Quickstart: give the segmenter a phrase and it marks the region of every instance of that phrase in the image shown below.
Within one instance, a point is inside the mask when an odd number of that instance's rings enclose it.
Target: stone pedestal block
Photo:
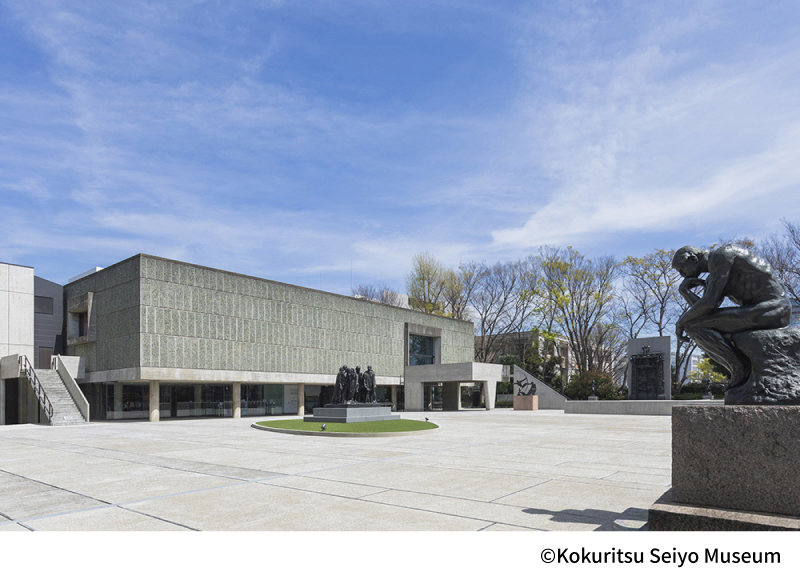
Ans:
[[[689,505],[675,502],[670,489],[649,509],[647,529],[651,531],[777,531],[800,530],[800,518],[785,516],[750,512],[705,506]]]
[[[756,404],[800,405],[800,327],[790,327],[781,329],[746,332],[732,335],[731,340],[736,347],[750,362],[752,370],[748,379],[742,385],[731,385],[725,395],[726,405]]]
[[[539,406],[538,401],[538,395],[515,395],[513,401],[514,410],[538,410]]]
[[[800,406],[687,406],[673,408],[672,425],[673,465],[672,469],[673,501],[681,503],[800,517],[800,486],[798,480],[800,469]]]
[[[313,417],[304,417],[304,422],[316,422],[347,423],[377,421],[394,420],[400,419],[400,415],[391,415],[391,405],[375,403],[348,403],[346,404],[329,404],[322,407],[313,408],[314,413]]]

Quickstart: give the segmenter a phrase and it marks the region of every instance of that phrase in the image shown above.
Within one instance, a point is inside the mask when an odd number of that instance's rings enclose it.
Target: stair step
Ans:
[[[56,426],[79,425],[86,423],[82,415],[70,393],[66,387],[57,371],[48,369],[36,369],[35,373],[53,409],[53,415],[51,421],[51,425]]]

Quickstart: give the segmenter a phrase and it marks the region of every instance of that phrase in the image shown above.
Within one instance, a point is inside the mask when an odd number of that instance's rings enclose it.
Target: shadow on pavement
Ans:
[[[611,531],[613,528],[613,522],[618,519],[638,520],[646,521],[648,516],[648,510],[640,508],[632,507],[620,512],[596,509],[586,509],[582,510],[574,509],[568,509],[559,511],[555,511],[543,509],[529,508],[524,509],[522,513],[545,515],[550,516],[551,521],[559,523],[598,523],[601,525],[594,531]]]

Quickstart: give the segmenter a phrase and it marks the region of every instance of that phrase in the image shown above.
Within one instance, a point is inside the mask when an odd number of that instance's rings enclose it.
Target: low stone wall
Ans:
[[[569,400],[563,403],[565,413],[586,414],[608,414],[631,415],[671,415],[673,407],[680,406],[716,406],[723,405],[723,400],[629,400],[573,401]]]

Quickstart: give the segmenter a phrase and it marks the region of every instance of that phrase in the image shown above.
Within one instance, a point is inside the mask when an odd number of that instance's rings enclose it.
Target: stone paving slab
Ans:
[[[94,529],[162,531],[168,529],[221,530],[447,530],[451,531],[560,530],[609,530],[614,519],[627,510],[646,508],[670,487],[670,417],[591,415],[499,410],[464,412],[402,413],[403,418],[420,419],[428,416],[441,427],[426,437],[353,439],[302,437],[251,429],[251,423],[262,418],[136,422],[107,422],[60,428],[33,426],[0,427],[0,513],[0,531]]]
[[[328,530],[349,531],[393,530],[401,527],[418,530],[475,531],[489,524],[482,520],[474,520],[405,508],[399,508],[371,502],[309,493],[292,489],[255,484],[247,484],[199,494],[154,500],[131,506],[133,510],[152,514],[164,519],[179,519],[195,529],[208,531],[229,530],[244,531],[263,530],[312,531]]]
[[[367,500],[407,507],[422,511],[436,512],[497,523],[501,523],[517,529],[535,529],[555,531],[592,531],[602,527],[606,520],[577,515],[539,512],[533,512],[521,507],[471,500],[466,500],[441,496],[401,491],[389,491],[364,498]]]
[[[116,507],[109,507],[29,520],[25,522],[25,526],[35,531],[104,531],[112,528],[118,531],[190,531],[188,528],[136,512]]]

